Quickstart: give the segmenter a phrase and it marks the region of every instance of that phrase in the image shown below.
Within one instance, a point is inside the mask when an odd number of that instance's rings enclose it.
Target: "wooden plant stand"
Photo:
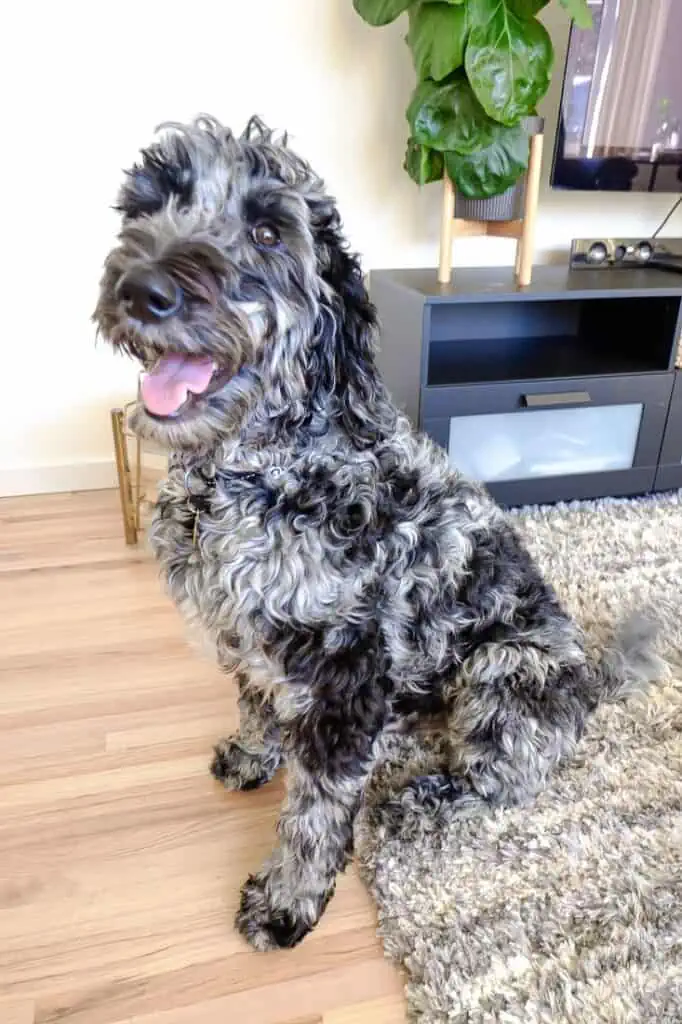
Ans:
[[[452,247],[455,238],[482,236],[512,238],[517,240],[515,274],[519,286],[527,286],[531,283],[539,190],[544,135],[540,132],[530,136],[530,153],[526,181],[523,215],[522,219],[495,221],[472,220],[455,217],[455,190],[453,182],[446,173],[444,178],[439,269],[438,279],[441,284],[449,284],[452,277]]]

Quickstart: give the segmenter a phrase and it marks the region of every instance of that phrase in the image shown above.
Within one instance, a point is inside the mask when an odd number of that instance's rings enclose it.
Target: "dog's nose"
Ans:
[[[140,320],[148,323],[169,318],[179,312],[182,306],[183,296],[181,290],[170,276],[158,267],[143,264],[132,268],[124,274],[117,286],[117,296],[131,315]]]

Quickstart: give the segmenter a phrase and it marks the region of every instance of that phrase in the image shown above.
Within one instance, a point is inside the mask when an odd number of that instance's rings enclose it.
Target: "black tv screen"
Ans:
[[[571,29],[551,177],[553,187],[579,190],[675,192],[682,191],[682,0],[589,0],[594,25],[590,30]]]

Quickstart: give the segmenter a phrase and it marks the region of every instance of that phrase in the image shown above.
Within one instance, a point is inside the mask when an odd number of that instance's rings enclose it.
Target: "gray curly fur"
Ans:
[[[288,790],[273,856],[244,886],[236,927],[259,950],[295,945],[318,922],[350,852],[353,823],[367,782],[391,732],[435,711],[447,721],[447,758],[442,773],[412,781],[392,811],[396,823],[416,806],[446,801],[468,807],[525,803],[543,787],[556,763],[571,754],[599,700],[618,696],[651,667],[647,643],[623,643],[596,665],[585,654],[583,637],[533,563],[508,519],[482,488],[456,474],[443,451],[414,431],[394,406],[374,365],[377,325],[356,257],[348,253],[334,202],[310,168],[255,118],[240,138],[205,116],[186,126],[169,126],[127,176],[118,203],[124,218],[118,242],[106,261],[95,318],[105,339],[149,366],[165,352],[210,354],[218,368],[215,388],[190,400],[177,418],[159,419],[138,405],[132,423],[140,435],[164,444],[173,452],[151,527],[152,544],[176,604],[210,636],[222,666],[240,668],[241,734],[217,745],[213,771],[228,786],[245,789],[267,781],[286,758]],[[153,325],[135,321],[117,297],[117,283],[129,268],[139,262],[163,268],[184,291],[183,313]],[[263,222],[278,232],[279,244],[264,251],[252,230]]]

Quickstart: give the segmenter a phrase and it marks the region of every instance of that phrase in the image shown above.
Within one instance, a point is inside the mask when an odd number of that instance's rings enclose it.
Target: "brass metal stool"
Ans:
[[[143,458],[145,453],[160,455],[166,458],[168,454],[161,449],[142,443],[127,426],[128,414],[135,403],[131,401],[125,405],[111,410],[111,419],[118,484],[125,542],[130,546],[138,543],[142,527],[143,509],[152,502],[143,488]],[[131,449],[133,454],[131,461]]]

